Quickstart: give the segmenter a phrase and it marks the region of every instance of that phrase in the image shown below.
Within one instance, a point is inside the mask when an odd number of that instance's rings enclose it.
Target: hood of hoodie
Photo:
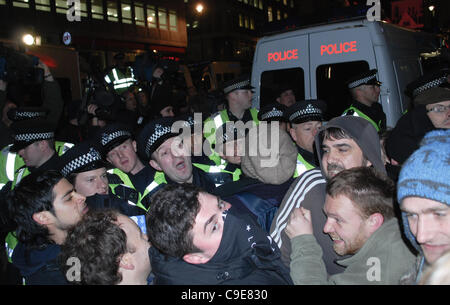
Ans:
[[[321,169],[323,170],[322,158],[323,154],[321,135],[326,130],[332,127],[339,128],[345,131],[358,145],[366,157],[379,172],[386,174],[386,170],[383,162],[381,158],[381,149],[380,140],[377,132],[370,122],[363,118],[352,116],[340,116],[332,119],[322,127],[316,135],[315,140],[315,145]]]
[[[29,250],[23,244],[19,242],[14,250],[12,257],[12,261],[15,266],[20,270],[21,275],[25,277],[30,275],[34,273],[46,265],[51,261],[56,260],[61,250],[59,245],[53,244],[48,246],[41,250],[33,249]]]

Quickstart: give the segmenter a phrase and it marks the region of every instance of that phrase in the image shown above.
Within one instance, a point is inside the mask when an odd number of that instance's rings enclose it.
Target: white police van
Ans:
[[[319,25],[264,37],[259,40],[256,46],[251,77],[251,82],[255,89],[253,104],[256,108],[275,102],[278,87],[285,82],[295,86],[296,99],[321,99],[327,102],[328,108],[326,119],[341,115],[350,104],[350,96],[344,81],[366,69],[378,69],[378,80],[382,82],[380,100],[387,117],[387,127],[393,127],[404,111],[408,109],[410,100],[404,93],[406,85],[424,73],[440,46],[439,38],[435,35],[403,28],[383,22],[360,18],[351,20]]]

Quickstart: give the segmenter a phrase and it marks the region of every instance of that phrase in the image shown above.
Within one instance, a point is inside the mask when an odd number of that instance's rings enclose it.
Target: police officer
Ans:
[[[382,83],[378,81],[376,77],[377,69],[372,69],[372,70],[364,72],[353,77],[347,81],[347,85],[352,97],[352,103],[350,107],[344,111],[343,115],[352,115],[362,117],[368,120],[375,127],[378,132],[386,130],[386,116],[381,105],[378,101],[380,93],[380,87]]]
[[[164,174],[155,170],[146,162],[141,161],[137,153],[137,144],[133,137],[130,128],[122,124],[117,123],[113,123],[101,129],[98,137],[96,141],[99,146],[104,159],[115,167],[110,171],[119,177],[121,182],[111,186],[112,192],[121,198],[129,200],[147,212],[149,207],[151,195],[166,183]],[[137,194],[137,198],[131,198],[130,194]]]
[[[258,117],[258,110],[254,108],[251,108],[252,102],[252,89],[255,89],[250,84],[249,77],[245,75],[225,83],[223,91],[227,102],[226,108],[214,114],[204,122],[204,136],[209,142],[213,151],[216,141],[216,129],[226,122],[235,122],[242,121],[244,124],[252,120],[256,126],[259,122]],[[216,152],[212,151],[209,155],[209,158],[214,161],[217,166],[225,163]]]
[[[38,164],[46,162],[55,151],[57,155],[61,155],[74,145],[72,144],[59,141],[54,141],[54,129],[45,118],[48,112],[47,108],[41,107],[19,107],[8,110],[8,118],[12,121],[11,130],[18,132],[13,140],[14,144],[8,145],[2,149],[0,157],[0,190],[9,182],[16,181],[11,185],[11,189],[18,181],[14,180],[19,177],[19,172],[22,179],[24,175],[29,174],[29,170],[25,168],[27,166],[35,169]],[[34,147],[28,145],[45,139],[50,146],[48,150],[31,153],[33,159],[28,158],[28,163],[25,167],[25,161],[18,152],[25,154],[30,155],[29,151]],[[50,169],[54,169],[54,164],[52,160],[42,168],[43,170]],[[30,123],[25,123],[30,120],[33,121]],[[44,133],[38,132],[40,129]],[[46,139],[46,135],[51,137]]]
[[[132,67],[125,65],[124,61],[125,57],[124,53],[119,53],[114,56],[114,58],[116,65],[105,75],[104,79],[106,83],[112,86],[116,92],[120,95],[128,89],[128,88],[136,83],[136,80],[134,76],[134,72]]]
[[[216,186],[209,180],[204,171],[192,166],[190,147],[187,142],[183,137],[177,137],[182,133],[178,130],[172,130],[172,127],[176,120],[170,117],[163,117],[150,122],[142,129],[137,138],[137,150],[142,159],[148,160],[149,163],[155,170],[164,172],[165,177],[168,184],[179,183],[191,183],[201,187],[206,190],[213,192]]]
[[[103,160],[99,151],[87,140],[76,145],[67,151],[64,155],[60,157],[59,169],[61,173],[74,187],[76,192],[86,197],[86,202],[90,208],[100,209],[105,208],[113,208],[118,210],[123,214],[129,216],[140,215],[145,214],[145,210],[137,207],[134,203],[118,197],[111,193],[109,189],[109,181],[107,173],[107,163]]]
[[[288,119],[292,126],[289,131],[292,138],[296,144],[298,152],[296,169],[294,173],[294,179],[307,170],[311,169],[319,165],[314,153],[314,139],[318,131],[322,125],[323,117],[326,107],[326,103],[321,100],[301,100],[285,110],[285,117]]]

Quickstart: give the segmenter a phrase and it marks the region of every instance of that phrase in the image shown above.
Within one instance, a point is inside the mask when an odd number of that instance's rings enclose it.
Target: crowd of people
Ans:
[[[272,104],[252,109],[252,88],[249,77],[244,75],[223,84],[224,109],[209,112],[205,96],[185,97],[185,104],[176,100],[163,66],[154,66],[152,82],[140,88],[126,75],[127,71],[112,70],[105,75],[105,82],[114,85],[115,93],[99,90],[93,93],[95,102],[71,102],[63,109],[60,87],[45,64],[39,63],[45,69],[41,104],[33,107],[23,101],[10,100],[7,83],[0,79],[0,102],[4,146],[0,161],[0,212],[2,239],[5,245],[1,269],[4,283],[35,285],[97,284],[210,285],[233,284],[245,285],[378,284],[449,284],[450,218],[450,79],[448,68],[426,75],[407,86],[414,105],[392,129],[386,127],[386,117],[379,102],[380,85],[374,69],[355,76],[346,83],[353,99],[343,115],[324,122],[327,105],[323,100],[295,100],[295,84],[283,84]],[[82,109],[88,124],[80,124]]]

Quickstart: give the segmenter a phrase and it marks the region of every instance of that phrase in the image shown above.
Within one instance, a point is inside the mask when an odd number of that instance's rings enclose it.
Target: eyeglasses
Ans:
[[[436,105],[431,108],[427,109],[427,112],[432,112],[441,113],[446,112],[449,108],[450,110],[450,105],[446,106],[442,105]]]

